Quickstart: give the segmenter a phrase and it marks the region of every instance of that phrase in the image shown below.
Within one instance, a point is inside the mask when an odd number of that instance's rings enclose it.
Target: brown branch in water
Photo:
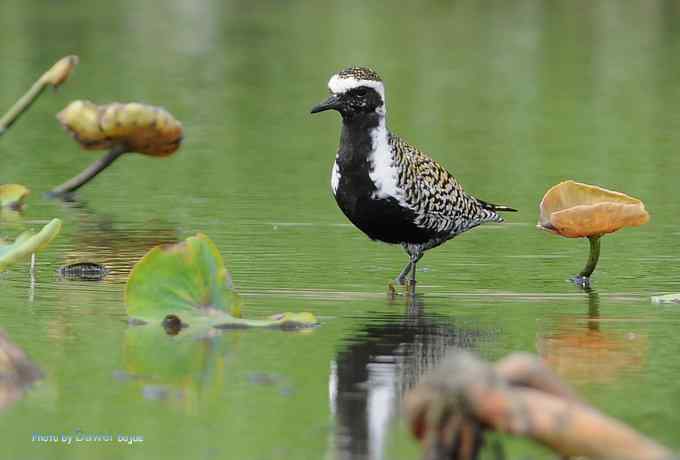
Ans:
[[[596,459],[637,460],[650,460],[678,458],[668,449],[638,433],[626,425],[601,413],[577,399],[572,390],[564,384],[537,358],[532,358],[527,355],[513,355],[492,366],[466,352],[461,351],[445,359],[442,365],[426,376],[405,397],[405,410],[412,433],[421,441],[424,449],[424,458],[429,460],[476,459],[486,430],[494,430],[504,433],[527,437],[550,448],[562,456],[583,456]]]
[[[513,386],[522,386],[532,388],[557,397],[576,402],[582,402],[578,397],[571,387],[562,382],[560,379],[552,370],[545,366],[541,360],[535,356],[528,353],[513,353],[497,362],[494,366],[499,375]]]
[[[0,329],[0,411],[10,405],[23,396],[25,389],[36,381],[42,378],[42,372],[32,363],[23,350],[13,343],[9,339],[4,332]]]
[[[0,118],[0,136],[6,132],[33,103],[40,95],[49,84],[55,88],[57,88],[67,80],[70,74],[79,61],[77,56],[72,55],[63,58],[58,61],[34,83],[30,89],[9,109],[5,115]]]

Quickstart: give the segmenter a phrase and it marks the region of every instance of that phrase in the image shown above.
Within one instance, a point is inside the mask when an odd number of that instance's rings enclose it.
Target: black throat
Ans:
[[[341,132],[337,163],[343,174],[348,174],[365,173],[367,176],[369,169],[368,158],[373,149],[373,141],[371,135],[372,130],[378,127],[380,123],[381,115],[373,112],[366,114],[355,114],[351,116],[343,115],[343,123]]]

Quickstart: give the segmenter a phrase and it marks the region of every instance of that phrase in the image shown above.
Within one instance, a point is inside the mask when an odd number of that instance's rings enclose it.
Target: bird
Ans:
[[[343,119],[339,145],[331,173],[331,190],[340,209],[352,223],[372,240],[401,245],[410,258],[394,282],[415,292],[416,266],[427,250],[434,248],[463,233],[487,222],[504,222],[499,212],[517,212],[513,208],[484,201],[464,191],[463,187],[447,169],[420,150],[389,130],[386,124],[387,116],[384,81],[372,68],[352,66],[332,75],[328,82],[329,98],[311,109],[312,114],[330,110],[338,111]]]

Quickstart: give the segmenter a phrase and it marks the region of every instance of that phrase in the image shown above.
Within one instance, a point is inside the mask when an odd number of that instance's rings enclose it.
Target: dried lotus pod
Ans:
[[[179,147],[183,138],[182,124],[163,108],[139,103],[113,103],[99,106],[89,101],[78,100],[71,103],[56,116],[60,122],[83,148],[90,150],[108,149],[109,152],[77,176],[52,190],[51,195],[63,197],[68,196],[89,181],[124,153],[137,153],[157,157],[164,157],[173,154]]]
[[[57,115],[59,121],[85,149],[93,150],[102,149],[111,149],[120,145],[125,145],[128,151],[154,156],[169,156],[179,148],[183,133],[182,125],[172,115],[162,108],[138,103],[115,103],[99,106],[87,101],[78,100],[71,103]]]
[[[540,213],[537,228],[549,231],[557,235],[571,238],[588,237],[590,244],[590,256],[585,268],[576,276],[571,279],[578,285],[586,288],[590,286],[590,277],[597,264],[600,250],[600,237],[605,234],[615,232],[625,227],[639,226],[648,222],[650,218],[642,201],[622,193],[599,187],[568,180],[560,183],[548,190],[539,205]]]

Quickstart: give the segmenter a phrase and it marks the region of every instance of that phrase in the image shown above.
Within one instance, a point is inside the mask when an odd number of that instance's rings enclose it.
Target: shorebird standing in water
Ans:
[[[340,112],[343,121],[339,147],[331,175],[331,186],[338,205],[351,222],[371,239],[401,245],[409,256],[409,261],[395,280],[400,285],[406,284],[409,273],[408,287],[414,292],[416,280],[416,265],[426,251],[486,222],[502,222],[503,218],[496,212],[516,210],[506,206],[495,205],[478,199],[467,193],[451,174],[437,162],[387,129],[386,120],[385,89],[382,80],[376,72],[366,67],[350,67],[332,76],[329,81],[330,98],[311,109],[312,114],[332,109]]]

